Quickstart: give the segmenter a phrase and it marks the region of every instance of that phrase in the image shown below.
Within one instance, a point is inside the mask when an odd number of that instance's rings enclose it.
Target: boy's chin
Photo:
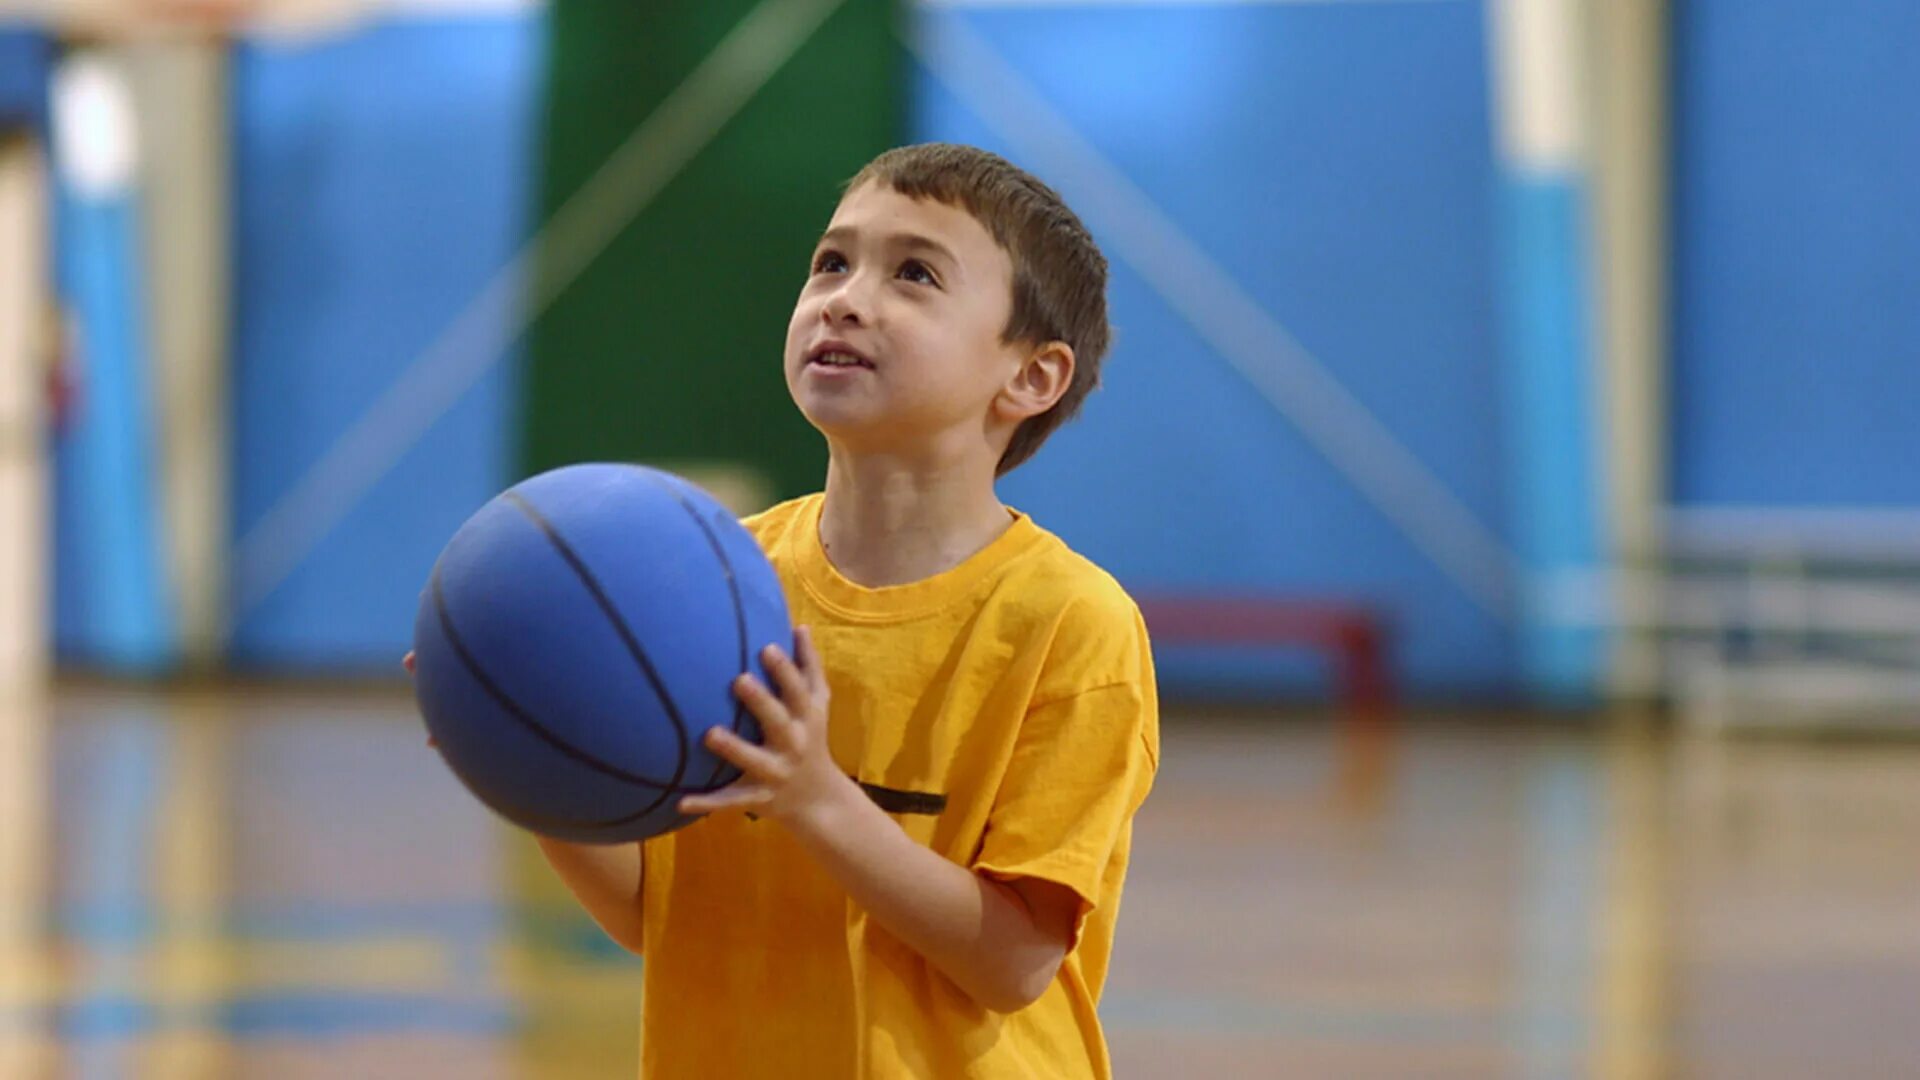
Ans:
[[[845,442],[870,443],[888,427],[887,418],[874,416],[871,408],[850,407],[849,403],[809,400],[804,396],[798,396],[795,401],[801,413],[811,426],[829,439]]]
[[[870,418],[832,415],[832,410],[811,411],[803,410],[803,414],[813,428],[826,439],[832,452],[844,455],[873,455],[896,456],[903,451],[899,425],[876,423]]]
[[[823,422],[809,417],[810,423],[828,442],[835,451],[855,453],[881,453],[888,451],[888,444],[878,433],[865,426],[842,423]]]

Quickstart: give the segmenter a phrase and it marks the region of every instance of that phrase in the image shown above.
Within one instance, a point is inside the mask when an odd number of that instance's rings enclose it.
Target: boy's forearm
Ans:
[[[642,950],[642,913],[641,902],[642,866],[639,843],[608,846],[576,844],[545,837],[535,837],[545,858],[593,919],[616,942],[636,954]]]
[[[1063,957],[1065,945],[1042,932],[1014,889],[959,866],[916,842],[849,780],[844,789],[802,819],[788,823],[793,833],[875,922],[918,952],[982,1006],[998,1011],[1013,1011],[1033,1002],[1051,981]]]

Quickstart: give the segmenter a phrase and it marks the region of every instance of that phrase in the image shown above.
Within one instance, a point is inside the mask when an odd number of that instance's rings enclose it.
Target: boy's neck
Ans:
[[[1014,519],[994,493],[992,464],[956,463],[934,466],[888,458],[835,455],[829,466],[819,530],[821,542],[835,570],[852,582],[872,589],[927,579],[960,564],[1004,533]]]

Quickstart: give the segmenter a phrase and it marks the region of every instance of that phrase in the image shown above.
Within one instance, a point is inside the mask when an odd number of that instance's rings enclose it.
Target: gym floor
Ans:
[[[1160,782],[1142,815],[1104,1011],[1120,1077],[1808,1077],[1920,1075],[1920,743],[1693,736],[1636,727],[1498,716],[1411,716],[1389,731],[1303,714],[1168,711]],[[0,1076],[628,1078],[636,1074],[638,962],[610,947],[571,905],[527,840],[482,813],[427,749],[406,697],[379,690],[137,689],[67,685],[46,709],[3,718],[16,734],[42,722],[51,768],[41,809],[0,820],[1,879]],[[34,838],[45,840],[47,872],[31,874]]]

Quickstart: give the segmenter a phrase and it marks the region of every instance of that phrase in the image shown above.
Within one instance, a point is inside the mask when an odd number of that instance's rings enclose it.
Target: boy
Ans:
[[[795,657],[768,649],[772,688],[746,675],[735,688],[765,728],[762,747],[715,728],[706,744],[744,771],[735,785],[681,803],[704,820],[641,845],[607,849],[540,840],[549,861],[604,930],[645,959],[642,1057],[646,1077],[1105,1077],[1111,1072],[1095,1008],[1105,977],[1135,814],[1158,764],[1157,703],[1146,634],[1134,604],[1110,577],[994,496],[994,479],[1028,458],[1094,387],[1108,339],[1104,257],[1056,193],[1000,158],[972,148],[934,144],[888,151],[853,179],[818,247],[787,332],[784,370],[794,402],[830,444],[825,490],[746,520],[779,572],[797,623]]]

